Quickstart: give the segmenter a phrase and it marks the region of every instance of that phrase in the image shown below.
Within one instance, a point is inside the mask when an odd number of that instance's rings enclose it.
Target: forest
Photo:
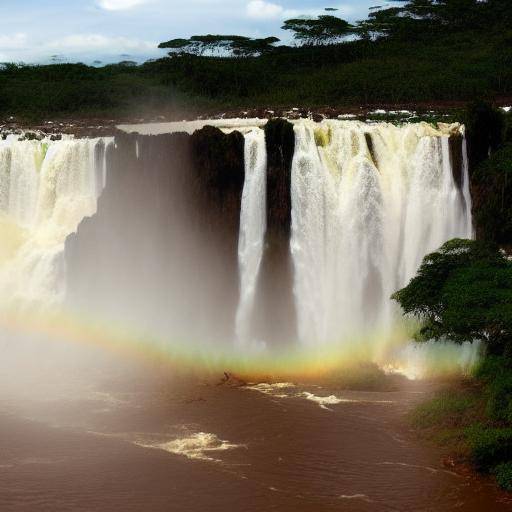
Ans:
[[[508,0],[411,0],[394,7],[372,9],[367,19],[352,24],[336,16],[336,10],[328,7],[325,14],[315,18],[300,17],[284,21],[283,29],[289,36],[289,45],[272,36],[258,39],[235,35],[194,35],[187,39],[172,39],[161,43],[162,58],[137,65],[129,61],[97,67],[75,64],[29,65],[18,63],[3,63],[0,72],[0,115],[38,120],[48,116],[67,117],[75,116],[124,117],[164,115],[168,117],[222,112],[228,109],[290,107],[317,108],[325,106],[342,108],[381,105],[412,105],[419,108],[437,106],[445,109],[476,100],[505,102],[512,97],[512,6]]]

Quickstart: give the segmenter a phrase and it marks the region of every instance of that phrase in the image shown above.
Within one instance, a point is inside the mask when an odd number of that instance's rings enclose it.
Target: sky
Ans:
[[[367,17],[369,7],[384,2],[377,0],[344,0],[340,2],[320,0],[91,0],[0,0],[0,62],[14,62],[39,63],[52,61],[96,63],[117,62],[123,60],[133,60],[141,62],[150,58],[164,56],[166,52],[157,49],[158,43],[174,38],[208,33],[237,34],[255,37],[278,36],[288,43],[290,35],[280,30],[283,20],[291,16],[321,14],[325,7],[334,7],[339,9],[338,15],[352,22]]]

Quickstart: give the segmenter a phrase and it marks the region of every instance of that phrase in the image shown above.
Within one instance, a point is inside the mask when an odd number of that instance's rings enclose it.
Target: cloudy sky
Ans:
[[[366,17],[370,6],[384,3],[377,0],[347,0],[328,2],[321,0],[54,0],[0,0],[0,62],[47,62],[51,60],[92,62],[96,60],[105,62],[129,59],[140,61],[163,55],[163,51],[156,48],[159,42],[173,38],[208,33],[233,33],[256,37],[261,36],[276,35],[286,39],[287,35],[279,30],[284,18],[301,14],[310,15],[321,13],[324,7],[339,7],[339,15],[352,21]]]

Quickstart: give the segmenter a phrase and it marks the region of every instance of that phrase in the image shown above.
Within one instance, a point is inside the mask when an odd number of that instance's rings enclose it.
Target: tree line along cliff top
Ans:
[[[512,3],[508,0],[413,0],[399,2],[393,7],[372,9],[367,19],[352,24],[337,17],[333,8],[317,18],[295,18],[284,22],[283,28],[291,34],[294,45],[287,45],[272,36],[260,39],[210,34],[162,42],[163,58],[138,65],[126,62],[98,67],[76,64],[30,65],[7,63],[0,68],[0,115],[36,119],[52,116],[132,117],[154,113],[178,117],[236,109],[293,107],[349,107],[369,105],[413,105],[420,104],[450,106],[477,99],[505,103],[512,99]]]

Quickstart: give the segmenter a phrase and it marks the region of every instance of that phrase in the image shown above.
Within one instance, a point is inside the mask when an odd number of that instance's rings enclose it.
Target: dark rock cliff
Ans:
[[[133,134],[117,134],[114,146],[109,146],[106,157],[108,169],[107,185],[99,201],[97,214],[81,223],[77,233],[66,241],[68,302],[86,313],[129,322],[135,318],[137,326],[180,336],[205,337],[215,340],[231,335],[238,296],[238,278],[237,251],[240,207],[244,178],[244,138],[238,133],[226,135],[216,128],[207,127],[190,136],[186,134],[171,134],[155,136],[141,136]]]
[[[291,169],[295,146],[295,137],[292,123],[282,119],[276,119],[268,122],[265,127],[267,158],[267,230],[256,298],[256,314],[259,337],[273,344],[280,344],[295,339],[295,308],[293,296],[293,265],[290,250],[291,218]]]
[[[505,115],[502,111],[484,103],[480,103],[471,106],[466,115],[467,136],[469,160],[469,167],[471,178],[471,193],[473,201],[473,214],[477,239],[496,243],[510,252],[512,245],[512,181],[509,177],[512,167],[512,114]]]

